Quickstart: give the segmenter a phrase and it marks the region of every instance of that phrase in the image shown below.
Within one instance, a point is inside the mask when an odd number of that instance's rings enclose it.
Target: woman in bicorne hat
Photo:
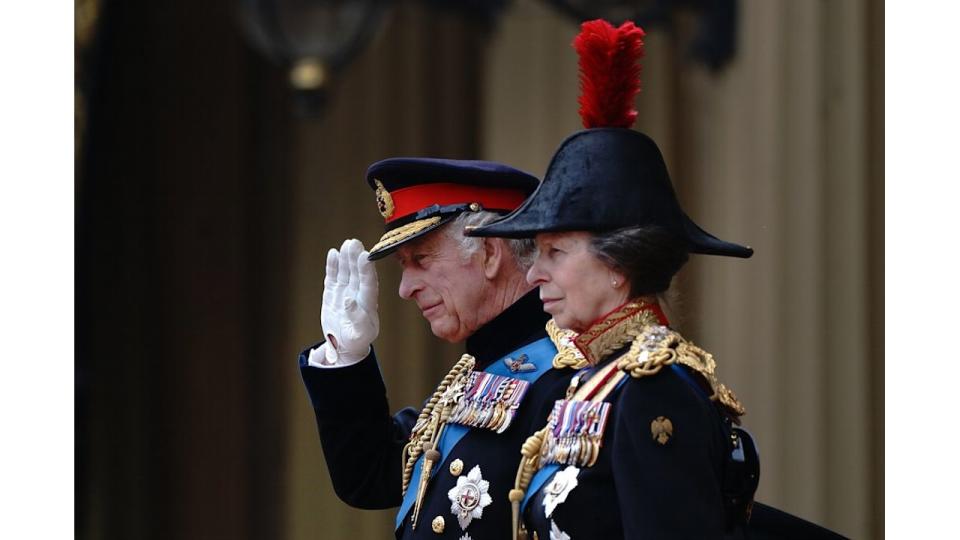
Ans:
[[[545,426],[523,445],[523,463],[509,497],[514,504],[514,536],[543,540],[641,538],[719,538],[746,519],[759,474],[752,441],[736,425],[744,411],[732,393],[716,379],[714,358],[672,330],[657,300],[692,253],[750,258],[752,249],[718,239],[697,226],[679,207],[660,151],[652,139],[630,128],[636,116],[632,103],[638,90],[643,31],[629,22],[617,28],[604,21],[585,22],[573,45],[580,55],[581,107],[585,128],[566,139],[555,154],[541,185],[521,207],[498,222],[471,230],[469,235],[535,239],[539,252],[526,280],[539,287],[545,310],[554,317],[548,327],[560,350],[553,366],[575,368],[566,397],[544,413]]]

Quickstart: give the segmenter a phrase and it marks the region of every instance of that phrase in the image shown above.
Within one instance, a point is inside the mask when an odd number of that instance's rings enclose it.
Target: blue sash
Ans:
[[[552,360],[557,351],[549,337],[545,337],[532,343],[513,351],[489,365],[484,371],[492,374],[516,378],[533,383],[542,375],[552,368]],[[438,465],[443,462],[460,440],[469,432],[471,428],[457,424],[447,424],[439,440],[436,448],[440,453],[441,457]],[[410,483],[395,520],[395,525],[398,530],[404,519],[411,509],[415,501],[423,460],[422,455],[416,463],[412,472]],[[503,360],[509,357],[515,358],[525,353],[536,365],[536,370],[525,372],[512,372]],[[432,478],[440,467],[436,467],[430,472]]]

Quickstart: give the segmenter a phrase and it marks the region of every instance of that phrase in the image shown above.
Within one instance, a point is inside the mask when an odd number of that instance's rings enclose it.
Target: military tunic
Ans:
[[[724,538],[726,525],[722,489],[729,437],[724,429],[723,410],[709,399],[709,386],[693,369],[678,363],[664,366],[656,374],[635,378],[625,374],[601,402],[609,404],[596,461],[589,465],[573,462],[555,463],[552,470],[542,465],[527,490],[522,519],[528,538],[542,540],[603,539],[697,539]],[[581,388],[593,378],[615,375],[614,364],[625,359],[642,327],[657,323],[641,313],[632,320],[624,319],[595,334],[584,352],[589,357],[589,346],[606,341],[605,351],[594,351],[600,355],[579,373],[577,384]],[[551,425],[562,435],[557,440],[575,440],[576,418],[566,421],[560,418]],[[560,408],[554,408],[547,415],[566,417]],[[665,336],[666,326],[659,326]]]
[[[301,373],[315,412],[321,442],[335,492],[346,503],[357,508],[378,509],[399,506],[402,500],[402,453],[418,415],[416,409],[408,408],[390,416],[383,382],[374,353],[354,366],[332,369],[315,368],[307,365],[308,349],[300,357]],[[503,433],[471,427],[456,446],[434,466],[434,474],[427,487],[415,531],[407,509],[396,532],[397,538],[447,538],[498,539],[510,536],[511,510],[507,494],[513,483],[520,457],[517,448],[543,422],[538,412],[564,394],[571,371],[546,369],[528,388],[512,422]],[[543,311],[536,291],[531,291],[467,339],[466,352],[476,358],[475,371],[484,370],[513,351],[547,337],[543,326],[548,317]],[[479,517],[472,517],[464,528],[453,511],[456,502],[451,499],[451,492],[468,477],[481,480],[490,499]],[[527,359],[548,368],[555,350],[550,344],[550,352],[545,357]],[[417,490],[417,478],[412,478],[409,490]],[[467,498],[481,493],[464,493]]]

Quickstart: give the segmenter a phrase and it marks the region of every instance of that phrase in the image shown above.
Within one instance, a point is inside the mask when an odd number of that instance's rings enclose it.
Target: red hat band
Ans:
[[[401,188],[386,194],[392,201],[392,212],[385,216],[386,223],[408,216],[432,205],[442,206],[460,204],[478,203],[484,209],[492,210],[511,211],[519,207],[525,198],[525,194],[521,189],[507,188],[498,188],[452,183],[427,183]]]

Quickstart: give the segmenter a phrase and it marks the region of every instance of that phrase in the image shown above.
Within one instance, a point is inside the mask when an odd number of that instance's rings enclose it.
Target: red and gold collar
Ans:
[[[573,343],[590,364],[595,365],[617,350],[632,342],[647,326],[654,325],[668,326],[668,320],[657,302],[637,301],[633,300],[621,305],[591,324],[588,329],[573,338]]]

